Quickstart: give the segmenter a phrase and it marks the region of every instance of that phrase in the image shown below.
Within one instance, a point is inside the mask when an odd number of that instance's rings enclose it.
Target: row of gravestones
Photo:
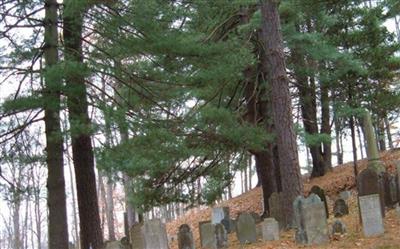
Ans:
[[[383,218],[385,214],[385,207],[393,207],[400,201],[400,166],[398,166],[396,177],[386,173],[377,174],[373,169],[364,169],[357,178],[357,184],[360,215],[365,236],[374,236],[384,233]],[[313,186],[308,197],[298,196],[294,201],[294,225],[296,242],[302,244],[319,244],[327,242],[329,238],[327,219],[329,215],[326,197],[323,189]],[[199,222],[200,238],[202,248],[224,248],[228,246],[227,234],[235,231],[239,241],[243,244],[257,242],[257,232],[256,223],[261,222],[261,218],[255,213],[241,213],[236,220],[230,219],[228,207],[213,208],[211,221]],[[168,241],[165,226],[160,220],[150,220],[141,225],[134,225],[130,231],[131,249],[168,249]],[[261,233],[264,240],[279,240],[279,230],[282,229],[283,219],[281,195],[277,193],[273,193],[268,201],[269,205],[271,218],[265,219],[261,224]],[[179,249],[195,249],[192,232],[188,224],[183,224],[178,230],[178,241]],[[333,212],[335,217],[340,217],[349,213],[346,201],[350,196],[350,191],[345,191],[340,194],[340,198],[335,201]],[[332,233],[345,231],[344,225],[337,219],[333,224]]]
[[[279,226],[277,221],[273,218],[269,218],[262,221],[260,216],[255,213],[241,213],[236,220],[230,219],[229,214],[229,208],[225,207],[220,208],[213,208],[211,221],[204,221],[199,223],[200,239],[202,249],[203,248],[216,249],[228,247],[228,242],[227,238],[228,233],[236,232],[236,236],[241,244],[253,243],[257,241],[258,234],[260,233],[264,241],[279,240]],[[259,233],[256,224],[260,223],[261,230]]]

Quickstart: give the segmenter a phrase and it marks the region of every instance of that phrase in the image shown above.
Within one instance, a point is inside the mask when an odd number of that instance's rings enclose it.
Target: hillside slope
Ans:
[[[336,167],[325,176],[304,181],[304,190],[307,194],[313,185],[317,185],[323,188],[328,197],[328,202],[331,211],[333,203],[339,192],[346,190],[352,190],[352,196],[349,202],[350,210],[350,215],[340,219],[346,224],[348,233],[345,236],[337,238],[332,238],[329,244],[317,247],[306,247],[309,248],[376,248],[387,249],[400,248],[400,218],[396,216],[395,210],[389,210],[385,219],[385,225],[386,233],[382,236],[375,238],[364,238],[358,220],[358,210],[356,200],[354,170],[352,162]],[[262,207],[261,203],[262,195],[261,188],[256,188],[244,194],[222,203],[217,206],[229,206],[231,217],[236,218],[239,212],[251,212],[262,213]],[[192,229],[196,243],[196,248],[200,248],[198,222],[203,221],[210,220],[211,214],[211,208],[205,208],[201,209],[197,208],[191,210],[184,215],[166,225],[169,236],[176,238],[176,234],[180,225],[185,223],[189,225]],[[279,248],[281,249],[300,248],[305,247],[296,245],[294,241],[294,231],[288,231],[281,234],[281,240],[274,242],[260,242],[250,245],[240,246],[234,233],[229,236],[229,248],[234,249],[244,248],[253,249]],[[393,150],[393,151],[382,153],[381,158],[388,170],[392,172],[395,170],[395,162],[400,159],[400,150]],[[359,172],[366,167],[367,161],[365,160],[358,161]],[[171,243],[171,249],[177,248],[176,240]],[[328,220],[329,224],[333,223],[334,218]]]

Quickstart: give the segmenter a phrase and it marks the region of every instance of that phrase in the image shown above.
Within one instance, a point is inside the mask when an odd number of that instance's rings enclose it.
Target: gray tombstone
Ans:
[[[209,221],[199,222],[199,224],[200,240],[202,249],[203,248],[212,249],[216,249],[217,247],[217,243],[215,234],[215,225],[213,224]]]
[[[281,193],[273,192],[268,200],[269,210],[270,211],[269,216],[273,218],[277,221],[280,226],[280,230],[281,228],[282,230],[285,223],[285,217],[283,211],[282,200]]]
[[[253,243],[257,241],[257,236],[256,225],[253,217],[248,213],[241,213],[237,219],[236,231],[237,237],[241,244]]]
[[[266,218],[261,224],[262,233],[262,237],[264,241],[268,241],[279,240],[279,225],[277,221],[273,218]]]
[[[395,207],[394,206],[397,202],[397,190],[396,177],[386,172],[384,172],[382,173],[384,185],[384,194],[385,206],[391,208]]]
[[[166,225],[162,223],[160,219],[153,219],[155,220],[145,221],[141,229],[143,238],[144,238],[144,248],[147,249],[169,249],[168,244],[168,240],[166,231],[165,226]]]
[[[221,248],[226,248],[228,245],[228,238],[226,230],[224,226],[220,223],[215,225],[215,229],[216,245],[218,249]]]
[[[324,204],[326,214],[326,218],[329,218],[329,211],[327,203],[327,199],[325,193],[323,189],[316,185],[315,185],[311,188],[310,193],[316,194],[321,200]]]
[[[144,249],[144,242],[143,237],[141,231],[142,224],[140,223],[135,223],[131,228],[129,234],[131,235],[129,236],[132,249]]]
[[[194,241],[193,238],[193,234],[191,230],[189,225],[185,224],[184,224],[180,226],[178,232],[178,248],[181,249],[195,249]]]
[[[373,194],[359,197],[359,202],[362,222],[364,235],[367,237],[380,235],[384,233],[384,229],[383,220],[381,214],[381,204],[379,194]]]
[[[312,193],[308,198],[305,198],[300,196],[296,198],[293,204],[294,206],[294,215],[296,231],[295,237],[297,243],[311,245],[319,245],[328,242],[329,238],[329,235],[325,210],[325,206],[318,196]]]
[[[339,220],[335,220],[335,221],[332,225],[332,235],[341,235],[346,233],[347,231],[345,224]]]
[[[378,194],[380,198],[381,212],[383,218],[385,215],[384,192],[383,189],[382,177],[381,177],[373,170],[369,168],[365,169],[365,170],[361,171],[357,177],[357,181],[358,197],[363,196],[375,194]]]
[[[333,209],[334,217],[341,217],[349,214],[349,209],[347,204],[345,200],[341,199],[339,199],[335,201]]]
[[[340,192],[339,197],[341,199],[345,200],[345,201],[349,199],[351,196],[351,191],[347,190],[345,191]]]

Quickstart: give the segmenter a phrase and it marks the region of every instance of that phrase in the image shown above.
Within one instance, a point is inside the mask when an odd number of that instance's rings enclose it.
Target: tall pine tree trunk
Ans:
[[[45,107],[45,116],[46,150],[46,161],[48,168],[48,177],[47,182],[48,196],[47,201],[49,214],[48,219],[48,235],[49,249],[68,249],[68,233],[66,203],[65,184],[63,166],[64,166],[63,157],[63,140],[61,132],[60,113],[60,97],[61,81],[56,79],[57,76],[49,74],[45,78],[45,87],[44,94],[46,106]],[[58,17],[58,4],[56,0],[45,0],[45,35],[44,33],[45,40],[44,52],[45,60],[46,71],[58,63],[58,33],[57,29]]]
[[[262,25],[264,46],[266,50],[267,70],[268,79],[271,86],[271,98],[273,110],[273,114],[274,124],[280,124],[275,126],[278,150],[280,174],[282,181],[283,205],[283,210],[285,217],[286,228],[291,226],[293,221],[293,202],[295,198],[303,192],[303,186],[301,180],[296,139],[293,126],[291,100],[289,90],[289,82],[286,73],[286,69],[283,49],[283,45],[277,1],[275,0],[262,1],[261,9],[262,15]]]
[[[330,121],[331,123],[331,120],[329,107],[330,105],[329,88],[326,82],[321,81],[320,85],[321,101],[321,134],[324,134],[330,137],[332,132]],[[332,168],[332,155],[331,142],[330,140],[328,141],[323,141],[323,153],[324,169],[325,173],[331,170]]]
[[[96,181],[94,165],[94,158],[92,144],[90,135],[91,125],[88,114],[88,106],[86,94],[85,76],[82,72],[82,68],[84,68],[82,50],[83,14],[86,6],[76,5],[73,0],[64,1],[65,8],[63,20],[64,24],[63,30],[65,51],[65,58],[70,66],[66,77],[67,97],[71,134],[73,158],[76,178],[76,184],[80,225],[80,229],[81,249],[99,249],[103,246],[102,230],[101,232],[98,202],[96,187]]]

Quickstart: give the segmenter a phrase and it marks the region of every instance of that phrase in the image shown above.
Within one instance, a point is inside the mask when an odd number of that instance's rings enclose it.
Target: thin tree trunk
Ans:
[[[400,43],[400,22],[398,17],[396,15],[395,18],[395,25],[396,29],[397,37],[398,42]]]
[[[60,95],[61,81],[57,80],[53,77],[46,76],[45,79],[45,85],[44,96],[46,100],[45,103],[50,103],[45,105],[45,115],[44,119],[45,123],[46,144],[46,161],[48,169],[48,177],[47,182],[48,196],[47,201],[49,213],[48,218],[48,235],[49,249],[68,249],[68,232],[66,202],[65,185],[63,166],[64,168],[63,155],[63,138],[61,133],[60,114]],[[46,70],[50,69],[58,63],[58,33],[57,29],[58,17],[58,5],[57,0],[45,0],[45,44],[44,48],[45,66]]]
[[[392,149],[394,149],[393,141],[391,131],[389,119],[387,118],[387,114],[384,120],[385,124],[385,127],[386,133],[388,140],[389,148]]]
[[[283,48],[283,41],[281,32],[280,21],[278,10],[277,1],[273,0],[262,1],[261,9],[262,15],[263,42],[266,49],[267,73],[271,87],[271,96],[274,124],[280,124],[275,126],[278,150],[280,174],[282,180],[283,206],[283,212],[285,216],[285,227],[291,227],[293,220],[293,202],[295,198],[303,192],[303,186],[301,181],[296,140],[293,126],[291,100],[289,89],[289,82],[286,73],[286,69]]]
[[[357,127],[357,132],[358,138],[360,149],[361,158],[364,158],[364,152],[363,147],[364,149],[362,134],[361,135],[360,125],[355,126]]]
[[[100,224],[100,220],[98,202],[96,187],[96,180],[94,166],[94,158],[92,145],[90,135],[91,125],[88,114],[88,105],[86,95],[86,88],[84,75],[80,72],[71,72],[66,76],[67,104],[69,112],[69,119],[71,126],[71,133],[73,160],[75,168],[76,184],[78,203],[80,226],[81,249],[100,249],[103,245],[103,239]],[[64,24],[63,31],[65,51],[65,59],[71,63],[75,63],[83,68],[82,41],[84,7],[80,5],[75,5],[74,0],[68,0],[64,2],[65,9],[63,19]]]
[[[252,167],[252,155],[250,155],[249,158],[249,162],[248,166],[249,174],[248,172],[249,178],[249,190],[253,189],[252,188],[252,178],[253,174]]]
[[[113,193],[113,184],[111,180],[109,179],[107,179],[106,190],[106,201],[107,205],[106,206],[108,231],[109,233],[109,240],[114,241],[116,240],[115,232],[114,217],[114,212]]]
[[[21,233],[20,228],[20,209],[21,203],[18,199],[13,205],[14,206],[13,211],[12,222],[13,220],[13,234],[14,232],[13,241],[13,248],[16,249],[22,249]]]
[[[320,86],[321,98],[321,134],[324,134],[330,137],[332,132],[330,122],[331,117],[330,116],[330,112],[329,105],[330,107],[329,87],[327,83],[328,82],[321,82]],[[331,170],[332,170],[332,155],[331,142],[330,140],[328,141],[324,141],[323,144],[323,157],[325,173]]]

